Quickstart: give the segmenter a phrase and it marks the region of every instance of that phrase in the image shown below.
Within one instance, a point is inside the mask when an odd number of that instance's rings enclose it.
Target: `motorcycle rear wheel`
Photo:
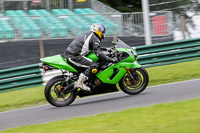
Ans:
[[[136,68],[135,71],[137,74],[138,79],[136,80],[135,78],[134,80],[130,78],[129,74],[127,72],[124,76],[121,80],[120,79],[119,85],[122,91],[128,94],[135,95],[140,93],[145,90],[147,86],[149,81],[149,77],[147,71],[146,72],[145,68],[141,67],[143,68]],[[133,72],[130,71],[132,74],[133,76]]]
[[[45,87],[44,92],[46,100],[52,105],[55,106],[60,107],[70,105],[76,98],[76,91],[73,91],[67,94],[60,94],[60,93],[64,87],[65,87],[69,84],[67,82],[66,84],[65,78],[62,76],[57,76],[53,78],[48,81]]]

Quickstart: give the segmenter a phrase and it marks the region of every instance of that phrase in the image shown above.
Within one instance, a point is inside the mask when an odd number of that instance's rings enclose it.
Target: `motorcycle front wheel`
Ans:
[[[129,71],[131,72],[131,75],[128,73],[125,74],[121,80],[120,79],[119,85],[122,91],[128,94],[135,95],[140,93],[145,90],[145,89],[147,86],[149,81],[149,77],[147,71],[146,72],[145,68],[141,67],[142,68],[137,68],[133,71]]]
[[[59,107],[66,106],[72,103],[76,98],[76,91],[73,91],[69,93],[65,94],[63,94],[61,93],[63,89],[69,85],[70,84],[66,82],[64,77],[62,76],[57,76],[53,78],[48,81],[45,87],[44,92],[46,100],[52,105]]]

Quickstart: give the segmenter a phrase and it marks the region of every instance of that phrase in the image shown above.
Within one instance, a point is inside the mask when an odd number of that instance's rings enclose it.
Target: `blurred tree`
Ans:
[[[112,7],[112,8],[116,8],[115,9],[120,11],[121,12],[141,12],[142,10],[141,4],[141,0],[98,0]]]
[[[177,14],[183,14],[190,10],[193,10],[196,5],[198,0],[149,0],[150,6],[150,10],[153,11],[158,11],[163,10],[168,11],[172,11]]]

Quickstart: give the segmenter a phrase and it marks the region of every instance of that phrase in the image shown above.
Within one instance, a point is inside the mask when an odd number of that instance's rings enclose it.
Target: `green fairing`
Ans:
[[[100,59],[96,56],[96,54],[95,53],[91,53],[86,57],[96,62]]]
[[[138,64],[134,57],[131,53],[131,51],[134,51],[134,49],[118,48],[116,49],[120,52],[125,52],[130,55],[129,56],[129,57],[115,64],[112,64],[111,66],[104,70],[100,72],[96,75],[103,83],[116,84],[118,83],[127,71],[126,68],[138,68],[142,67],[142,66]],[[53,56],[40,59],[45,63],[56,68],[57,68],[70,71],[73,72],[77,72],[77,70],[75,69],[67,63],[65,58],[61,57],[61,55],[55,55],[57,56]],[[92,60],[96,62],[100,59],[94,54],[96,53],[90,53],[87,57]],[[119,70],[117,74],[115,75],[113,79],[111,79],[112,74],[113,76],[114,70],[116,68]],[[135,51],[134,55],[137,55]]]
[[[109,67],[105,70],[101,72],[96,75],[103,83],[116,84],[118,83],[127,71],[126,68],[138,68],[143,66],[140,65],[136,63],[138,62],[135,62],[135,58],[131,55],[129,53],[129,57],[123,60],[116,64],[114,64]],[[113,79],[110,79],[113,74],[114,70],[114,68],[120,69],[119,70],[119,71]],[[130,50],[123,48],[119,48],[116,50],[125,52],[130,53]]]
[[[44,58],[40,59],[45,63],[56,68],[57,68],[70,71],[73,72],[79,72],[67,63],[65,58],[61,57],[61,55],[56,55],[54,56]]]

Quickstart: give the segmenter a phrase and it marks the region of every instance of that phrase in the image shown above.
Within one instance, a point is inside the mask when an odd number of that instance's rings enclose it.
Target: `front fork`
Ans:
[[[134,83],[138,80],[139,80],[138,73],[137,75],[136,69],[138,68],[129,68],[131,69],[126,69],[128,73],[128,75],[130,78]]]
[[[135,80],[138,80],[139,79],[138,74],[136,71],[137,68],[131,68],[130,71],[130,73]]]

